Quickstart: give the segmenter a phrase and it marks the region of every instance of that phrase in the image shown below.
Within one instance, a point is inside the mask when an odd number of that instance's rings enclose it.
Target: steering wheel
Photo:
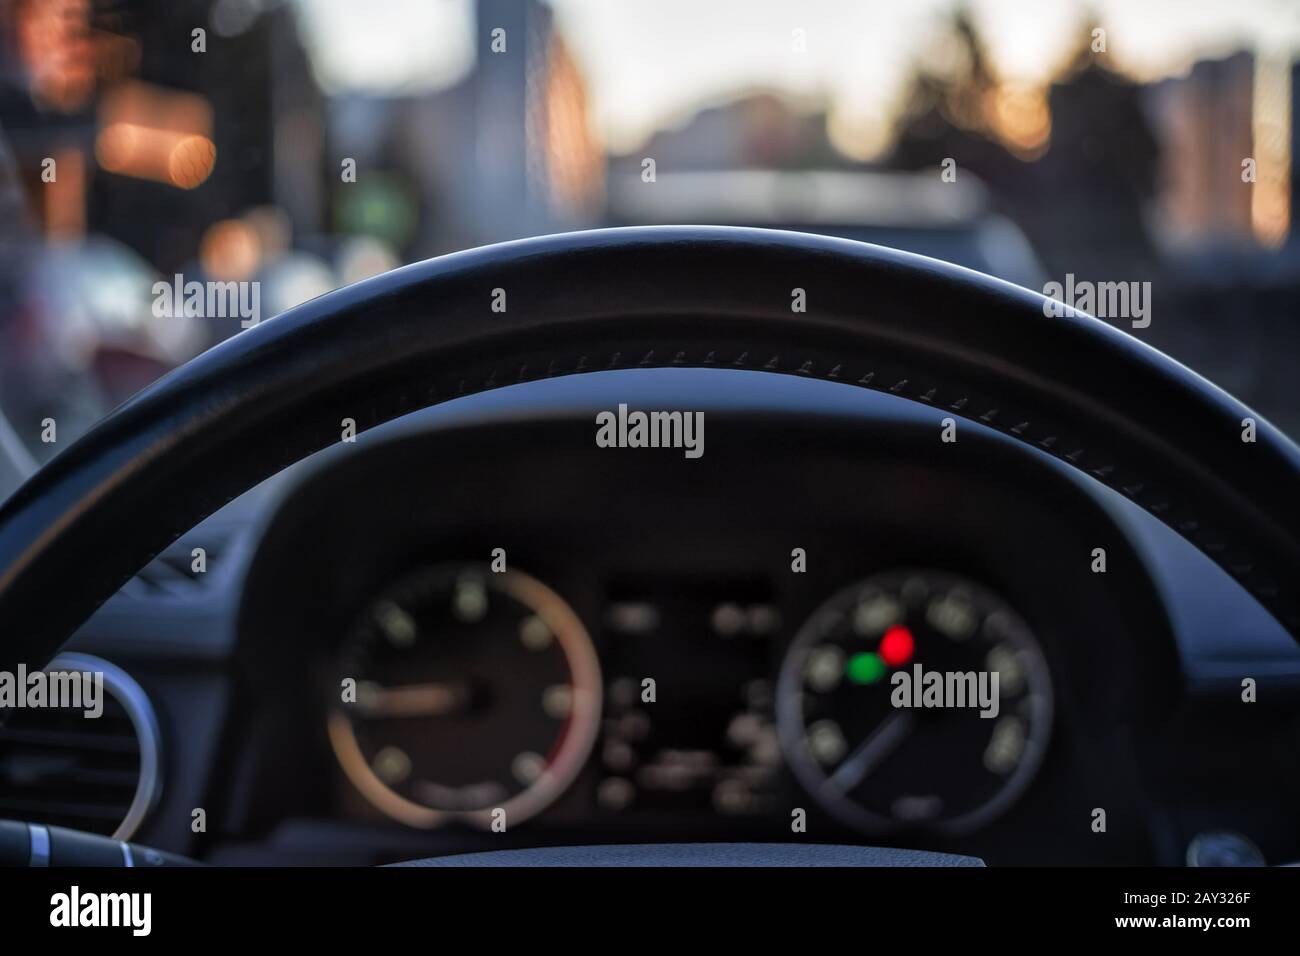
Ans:
[[[1048,316],[1042,295],[942,262],[850,241],[790,232],[716,227],[652,227],[593,231],[504,243],[415,264],[317,298],[221,343],[137,394],[54,458],[0,507],[0,669],[44,667],[79,624],[161,550],[218,507],[291,463],[340,439],[347,418],[359,431],[429,405],[520,381],[625,367],[674,366],[742,368],[819,378],[884,391],[934,407],[936,456],[943,454],[942,419],[976,421],[1040,449],[1130,497],[1220,564],[1300,641],[1300,450],[1275,428],[1212,384],[1135,339],[1087,315]]]

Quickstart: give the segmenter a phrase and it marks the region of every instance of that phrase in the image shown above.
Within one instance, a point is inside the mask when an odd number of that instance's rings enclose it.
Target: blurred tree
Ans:
[[[1142,109],[1141,86],[1104,67],[1104,55],[1090,52],[1091,29],[1084,31],[1078,48],[1046,92],[1005,84],[994,73],[968,15],[959,10],[948,35],[918,63],[898,126],[890,166],[906,169],[936,168],[948,157],[990,186],[995,207],[1015,220],[1027,234],[1052,275],[1071,271],[1083,278],[1146,278],[1162,267],[1144,218],[1154,196],[1161,148]]]

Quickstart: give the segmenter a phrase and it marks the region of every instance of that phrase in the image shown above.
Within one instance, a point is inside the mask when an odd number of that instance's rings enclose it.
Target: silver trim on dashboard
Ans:
[[[147,695],[137,682],[123,669],[99,657],[81,653],[62,653],[53,660],[46,670],[63,669],[102,673],[105,687],[125,710],[134,728],[140,746],[140,769],[136,790],[125,816],[111,836],[113,840],[126,841],[133,836],[157,801],[161,792],[161,737],[156,713]]]

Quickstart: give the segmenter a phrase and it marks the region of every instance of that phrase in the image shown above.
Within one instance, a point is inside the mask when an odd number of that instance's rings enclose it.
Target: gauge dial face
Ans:
[[[379,595],[360,616],[341,654],[340,687],[356,681],[352,700],[345,693],[328,718],[331,743],[345,773],[362,794],[387,815],[414,827],[433,827],[455,820],[487,828],[504,809],[507,826],[529,818],[550,804],[574,780],[591,751],[599,726],[601,679],[597,657],[587,632],[574,612],[548,587],[517,570],[497,573],[481,565],[445,565],[413,572]]]
[[[778,726],[783,750],[801,784],[838,820],[863,832],[879,833],[908,828],[952,835],[969,832],[994,818],[1024,791],[1041,761],[1049,735],[1053,704],[1050,676],[1041,650],[1024,621],[996,595],[973,582],[941,572],[911,571],[879,575],[841,591],[820,607],[798,633],[783,663],[778,686]]]

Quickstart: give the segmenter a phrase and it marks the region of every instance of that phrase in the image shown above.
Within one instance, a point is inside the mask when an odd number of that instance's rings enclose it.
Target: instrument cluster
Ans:
[[[1048,747],[1053,719],[1053,687],[1043,649],[1019,613],[989,588],[957,574],[925,569],[888,571],[846,584],[803,620],[786,620],[776,585],[760,577],[705,582],[694,576],[609,581],[599,611],[586,621],[549,585],[502,562],[458,562],[414,567],[375,594],[349,628],[334,660],[327,728],[331,748],[348,783],[380,813],[410,827],[429,829],[453,824],[503,830],[543,814],[583,776],[592,812],[621,820],[729,818],[797,823],[808,804],[861,834],[928,833],[958,836],[981,828],[1009,808],[1031,783]]]

